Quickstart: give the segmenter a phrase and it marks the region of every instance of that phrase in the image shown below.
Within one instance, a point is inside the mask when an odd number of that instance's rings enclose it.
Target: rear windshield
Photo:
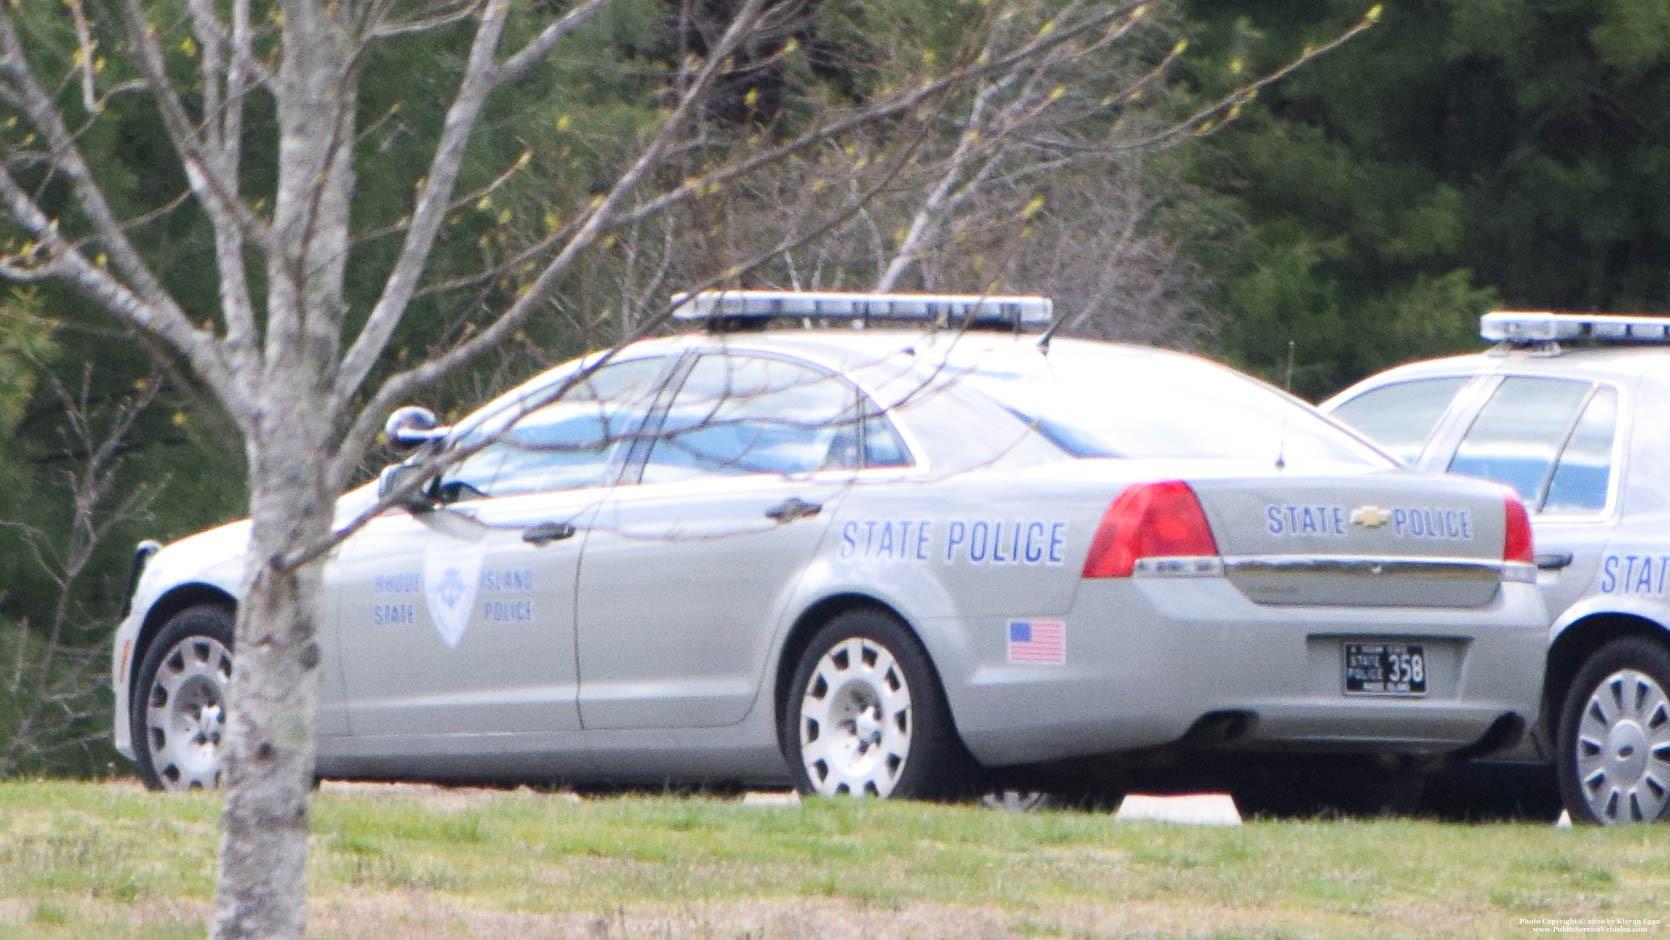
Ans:
[[[969,378],[978,389],[1070,455],[1088,458],[1222,458],[1282,461],[1290,467],[1344,462],[1393,467],[1392,459],[1307,406],[1254,379],[1194,357],[1158,351],[1130,350],[1120,355],[1050,356],[1047,373],[976,367]]]

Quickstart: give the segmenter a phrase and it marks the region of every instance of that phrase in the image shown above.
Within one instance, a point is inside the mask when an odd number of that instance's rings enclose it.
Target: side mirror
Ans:
[[[428,474],[418,465],[401,463],[385,467],[379,475],[378,494],[380,501],[392,501],[391,505],[398,506],[414,513],[426,512],[435,507],[427,492]]]
[[[384,433],[389,445],[395,450],[403,453],[412,451],[425,444],[443,439],[450,429],[441,425],[434,413],[420,406],[404,406],[392,412],[385,424]]]

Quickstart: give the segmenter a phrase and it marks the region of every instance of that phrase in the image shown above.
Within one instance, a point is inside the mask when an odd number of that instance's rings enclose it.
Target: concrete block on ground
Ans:
[[[1185,825],[1214,826],[1241,826],[1242,819],[1232,797],[1226,793],[1207,793],[1164,796],[1132,793],[1125,796],[1115,815],[1115,822],[1158,822]]]

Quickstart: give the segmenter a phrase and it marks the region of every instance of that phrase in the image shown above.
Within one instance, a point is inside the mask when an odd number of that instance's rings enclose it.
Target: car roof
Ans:
[[[1056,337],[1043,350],[1038,334],[990,330],[938,330],[879,328],[857,329],[833,328],[773,328],[753,331],[684,333],[634,343],[626,349],[636,353],[671,354],[687,350],[722,348],[771,352],[790,355],[844,371],[907,353],[932,366],[944,363],[992,365],[993,356],[1000,358],[1005,366],[1045,368],[1050,361],[1075,362],[1087,359],[1190,361],[1231,372],[1226,366],[1189,353],[1142,345]]]
[[[1670,387],[1670,346],[1627,345],[1537,346],[1520,347],[1503,344],[1483,352],[1411,362],[1376,374],[1369,379],[1376,385],[1430,376],[1489,374],[1501,372],[1554,375],[1598,380],[1643,378]]]
[[[539,396],[581,363],[594,363],[605,356],[616,362],[652,356],[676,358],[687,352],[726,350],[791,356],[859,380],[872,393],[876,390],[867,378],[883,383],[933,375],[946,365],[958,371],[978,365],[981,370],[1044,377],[1064,366],[1080,371],[1113,369],[1126,376],[1175,375],[1178,368],[1211,369],[1258,384],[1258,380],[1205,357],[1147,346],[1068,338],[1053,338],[1045,350],[1040,348],[1038,334],[992,330],[790,327],[728,332],[691,331],[633,341],[616,348],[599,350],[547,369],[485,403],[457,426],[468,427],[532,397]],[[897,363],[900,356],[910,356],[901,368]]]

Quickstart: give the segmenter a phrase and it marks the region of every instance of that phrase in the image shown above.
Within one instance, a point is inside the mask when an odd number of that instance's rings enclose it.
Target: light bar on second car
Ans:
[[[1661,343],[1670,341],[1670,317],[1587,313],[1559,314],[1548,312],[1498,311],[1482,315],[1480,323],[1480,334],[1485,340],[1521,344],[1584,340],[1615,343]]]
[[[762,290],[726,290],[675,294],[673,319],[691,321],[766,320],[780,317],[869,321],[905,321],[950,325],[968,321],[971,325],[1004,327],[1045,326],[1051,322],[1053,304],[1048,297],[1004,295],[951,295],[892,293],[807,292]]]

